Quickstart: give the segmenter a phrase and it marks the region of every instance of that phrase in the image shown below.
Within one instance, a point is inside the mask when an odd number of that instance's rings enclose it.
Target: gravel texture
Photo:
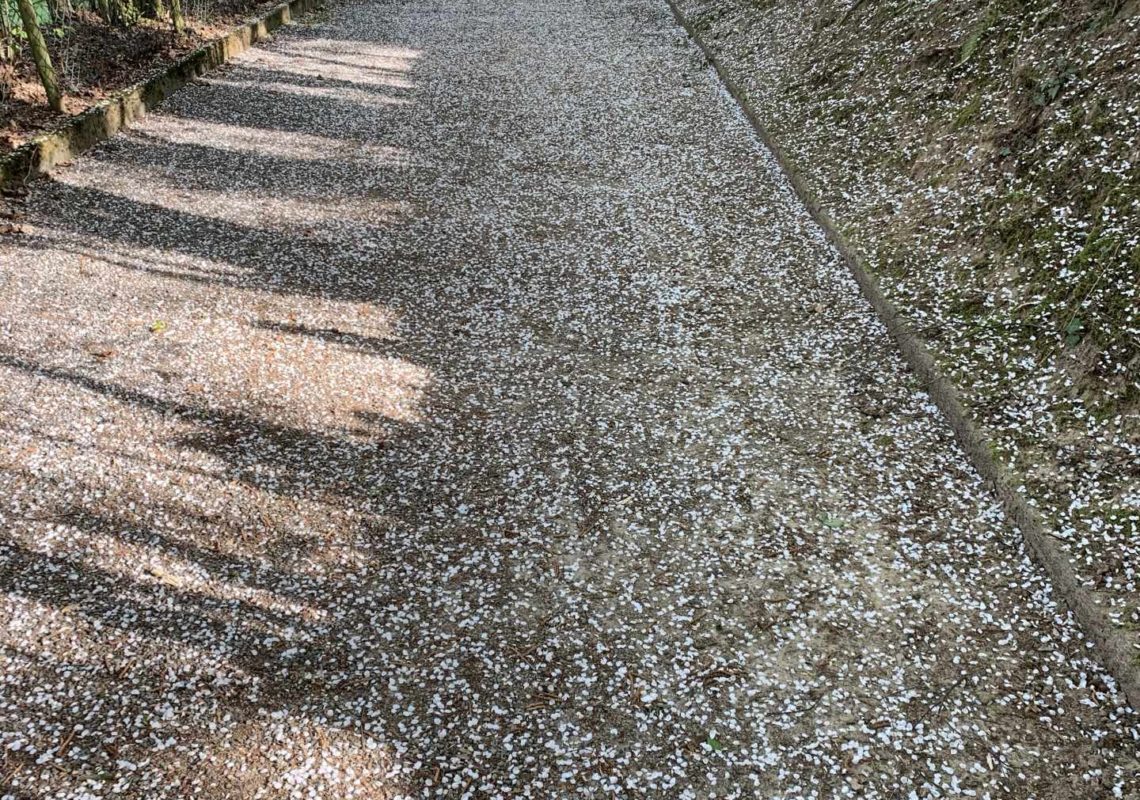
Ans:
[[[293,30],[176,97],[132,133],[109,141],[31,192],[22,234],[0,238],[0,526],[0,749],[3,798],[449,797],[1138,798],[1140,728],[965,461],[848,275],[660,0],[342,5],[323,25]]]

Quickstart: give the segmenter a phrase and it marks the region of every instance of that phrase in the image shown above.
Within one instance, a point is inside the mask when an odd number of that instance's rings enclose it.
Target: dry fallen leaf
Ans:
[[[113,356],[116,352],[113,346],[105,342],[90,342],[84,345],[84,350],[90,355],[96,358],[103,359]]]
[[[164,584],[173,588],[179,588],[185,584],[183,579],[167,571],[160,565],[152,565],[147,567],[146,572]]]

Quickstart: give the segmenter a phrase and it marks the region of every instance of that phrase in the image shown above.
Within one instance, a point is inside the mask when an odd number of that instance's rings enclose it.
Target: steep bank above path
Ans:
[[[802,3],[743,0],[681,0],[680,8],[748,96],[750,103],[843,231],[879,276],[889,297],[910,318],[993,441],[1000,457],[1024,480],[1024,491],[1073,558],[1081,577],[1107,607],[1112,620],[1135,636],[1140,630],[1140,423],[1140,64],[1140,4],[1119,2],[845,0]]]

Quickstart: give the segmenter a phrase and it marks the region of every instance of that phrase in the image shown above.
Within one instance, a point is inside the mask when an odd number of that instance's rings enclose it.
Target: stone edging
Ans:
[[[1008,518],[1019,528],[1034,560],[1045,570],[1057,594],[1069,608],[1092,643],[1097,659],[1115,678],[1133,708],[1140,709],[1140,657],[1078,579],[1066,555],[1048,533],[1039,514],[1018,491],[1016,477],[994,457],[989,440],[971,418],[956,388],[939,370],[925,343],[914,333],[908,319],[887,299],[865,260],[838,229],[807,182],[779,146],[749,102],[746,95],[673,0],[666,0],[676,19],[705,55],[768,149],[773,153],[787,179],[818,225],[848,265],[862,291],[897,344],[903,356],[941,412],[972,465],[994,492]]]
[[[187,83],[224,63],[254,44],[267,38],[271,32],[321,4],[323,0],[289,0],[184,56],[155,75],[119,92],[64,122],[59,128],[38,136],[14,150],[0,161],[0,187],[20,183],[48,171],[53,167],[71,160],[79,153],[97,143],[109,138],[141,117]]]

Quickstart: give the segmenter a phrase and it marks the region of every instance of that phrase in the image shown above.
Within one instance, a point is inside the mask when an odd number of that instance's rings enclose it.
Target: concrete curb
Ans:
[[[153,76],[120,92],[66,121],[61,127],[37,137],[17,148],[0,161],[0,187],[21,183],[73,158],[85,149],[114,135],[141,117],[187,83],[217,67],[267,37],[273,31],[290,22],[296,17],[322,4],[323,0],[290,0],[237,27],[229,33],[193,51]]]
[[[1134,653],[1130,643],[1095,602],[1091,592],[1080,584],[1067,556],[1048,533],[1039,514],[1016,488],[1020,481],[994,457],[991,442],[971,418],[956,388],[939,370],[925,343],[914,333],[908,319],[887,299],[864,259],[840,231],[802,175],[779,146],[753,108],[746,95],[673,0],[666,0],[676,19],[702,51],[778,163],[797,194],[834,247],[846,261],[862,291],[952,429],[967,458],[995,494],[1008,518],[1020,529],[1032,557],[1045,570],[1057,594],[1072,611],[1079,624],[1093,644],[1096,658],[1115,678],[1132,707],[1140,710],[1140,658]]]

